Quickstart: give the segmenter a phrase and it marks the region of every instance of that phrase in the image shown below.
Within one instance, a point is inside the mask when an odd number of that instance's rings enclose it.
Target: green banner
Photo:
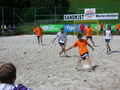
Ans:
[[[64,26],[60,24],[61,25],[54,25],[50,24],[52,25],[41,25],[41,27],[43,30],[43,32],[59,32],[61,28],[65,27]]]

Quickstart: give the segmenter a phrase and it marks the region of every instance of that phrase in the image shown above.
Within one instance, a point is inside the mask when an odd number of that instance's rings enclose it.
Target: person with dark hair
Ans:
[[[93,43],[92,33],[92,29],[89,24],[85,29],[85,33],[86,39],[87,41],[89,38],[92,43],[94,47],[95,45],[94,41]]]
[[[108,55],[111,51],[111,49],[109,43],[113,35],[112,36],[111,26],[109,25],[107,25],[107,29],[105,31],[104,29],[105,40],[107,53]]]
[[[84,32],[84,28],[85,28],[84,24],[81,24],[80,27],[80,32],[83,36]]]
[[[59,31],[54,39],[53,38],[52,45],[57,38],[58,38],[58,42],[61,48],[61,50],[58,55],[59,56],[61,56],[62,52],[63,54],[64,52],[65,56],[68,56],[66,55],[65,50],[67,40],[67,36],[66,31],[65,33],[63,27],[62,29],[61,27],[60,32]]]
[[[40,44],[40,42],[42,46],[43,44],[42,43],[43,31],[43,30],[40,26],[39,24],[38,27],[34,28],[33,27],[33,31],[36,35],[38,40],[38,44]]]
[[[82,35],[80,34],[78,34],[77,37],[78,40],[74,42],[74,44],[65,50],[67,51],[75,47],[78,47],[78,50],[80,55],[78,59],[78,63],[82,69],[83,65],[82,64],[82,60],[87,60],[88,65],[89,63],[90,69],[92,69],[92,65],[89,57],[89,52],[87,48],[87,44],[90,48],[91,46],[92,51],[93,50],[95,49],[88,43],[87,42],[86,40],[82,39]]]
[[[16,78],[16,67],[11,63],[6,63],[0,62],[0,90],[31,90],[31,89],[24,86],[22,84],[14,85]]]

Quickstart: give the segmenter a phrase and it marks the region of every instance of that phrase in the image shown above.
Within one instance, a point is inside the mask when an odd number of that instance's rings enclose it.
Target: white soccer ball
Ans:
[[[87,64],[85,65],[83,65],[83,70],[89,70],[90,68],[91,67]]]

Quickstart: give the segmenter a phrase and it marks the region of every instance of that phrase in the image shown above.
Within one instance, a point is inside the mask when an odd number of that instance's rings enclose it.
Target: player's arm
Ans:
[[[70,50],[75,46],[71,46],[64,51],[66,51]]]
[[[56,39],[56,37],[55,37],[52,42],[52,45]]]
[[[88,42],[87,44],[93,51],[94,49]]]
[[[111,40],[113,37],[113,31],[111,31]]]

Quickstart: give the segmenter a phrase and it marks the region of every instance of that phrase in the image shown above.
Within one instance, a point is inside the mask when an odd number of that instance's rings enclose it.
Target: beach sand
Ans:
[[[57,56],[60,49],[59,44],[58,46],[57,40],[56,40],[53,45],[51,42],[55,36],[56,35],[44,35],[43,37],[43,41],[44,45],[42,46],[37,44],[37,39],[35,35],[23,35],[21,36],[16,36],[0,37],[0,62],[11,62],[16,65],[17,71],[17,75],[16,84],[20,83],[35,90],[120,90],[120,36],[114,36],[110,43],[111,48],[112,50],[111,54],[107,55],[105,47],[104,36],[93,36],[94,41],[97,46],[93,52],[90,47],[88,47],[92,64],[93,65],[98,65],[98,67],[96,67],[95,71],[87,72],[89,71],[80,71],[76,69],[78,67],[77,60],[79,55],[77,51],[77,47],[67,52],[67,55],[69,55],[69,57],[63,57],[65,56],[59,57]],[[77,39],[76,36],[68,35],[68,38],[67,47],[71,46]],[[87,62],[83,61],[83,65]],[[92,45],[90,41],[88,41],[91,45]]]

